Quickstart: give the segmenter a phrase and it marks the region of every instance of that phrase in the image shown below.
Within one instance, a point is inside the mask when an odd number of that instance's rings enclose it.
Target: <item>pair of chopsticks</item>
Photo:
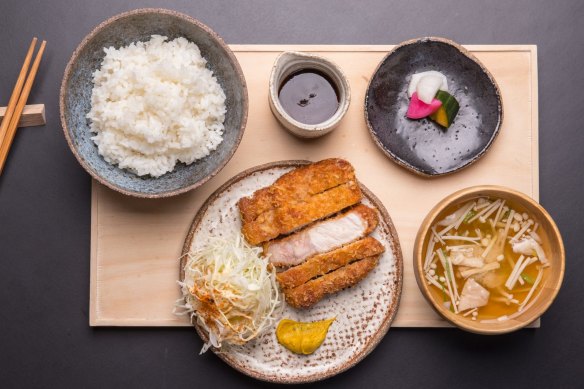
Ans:
[[[29,67],[38,38],[34,37],[28,51],[15,86],[12,93],[4,118],[0,126],[0,175],[1,175],[11,146],[15,135],[18,124],[33,85],[46,44],[46,40],[42,42],[29,73]]]

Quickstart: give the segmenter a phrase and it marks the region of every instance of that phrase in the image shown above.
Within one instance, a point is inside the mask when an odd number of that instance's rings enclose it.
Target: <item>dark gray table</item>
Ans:
[[[540,171],[541,201],[557,222],[563,234],[567,252],[566,276],[559,297],[543,318],[542,328],[496,337],[475,336],[454,329],[432,330],[392,329],[374,352],[356,367],[321,384],[330,387],[465,387],[583,387],[584,379],[582,363],[584,340],[584,313],[582,299],[584,291],[584,228],[581,200],[584,196],[583,151],[584,147],[584,72],[581,67],[584,62],[584,1],[513,1],[492,3],[479,0],[467,1],[215,1],[15,0],[0,0],[0,104],[5,106],[32,35],[48,40],[48,46],[30,102],[46,104],[48,126],[19,130],[0,184],[0,387],[144,387],[189,387],[266,386],[231,369],[211,353],[199,357],[201,342],[191,329],[141,329],[93,328],[88,327],[90,220],[90,178],[74,159],[64,140],[58,115],[58,91],[64,67],[76,45],[99,21],[123,11],[146,6],[176,9],[196,17],[217,31],[229,43],[390,44],[425,35],[445,36],[464,44],[537,44],[539,53]]]

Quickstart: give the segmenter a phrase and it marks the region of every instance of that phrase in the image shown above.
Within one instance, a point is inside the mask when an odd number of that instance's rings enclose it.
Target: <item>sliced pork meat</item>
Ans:
[[[291,289],[301,285],[310,280],[317,277],[322,276],[330,272],[361,259],[381,254],[385,250],[382,244],[373,237],[367,237],[345,246],[326,253],[313,256],[303,263],[299,265],[277,274],[277,279],[280,285],[284,289]]]
[[[290,236],[269,242],[264,245],[264,254],[268,256],[271,263],[277,266],[292,266],[300,264],[310,257],[321,253],[325,253],[355,241],[367,235],[375,229],[378,223],[378,216],[376,210],[361,204],[336,217],[318,222]]]
[[[331,158],[305,166],[297,168],[281,176],[272,185],[258,190],[251,196],[240,199],[238,205],[243,222],[250,222],[256,220],[261,214],[277,208],[286,203],[303,201],[310,197],[351,181],[356,181],[354,170],[351,164],[343,159]]]
[[[373,270],[378,263],[379,255],[375,256],[369,257],[347,265],[342,267],[323,276],[307,282],[293,289],[284,290],[285,298],[288,304],[295,308],[307,308],[315,304],[323,298],[328,295],[336,293],[348,287],[355,285],[367,276],[371,270]]]
[[[469,309],[485,306],[488,302],[490,292],[482,286],[476,281],[472,278],[469,278],[463,287],[458,307],[459,311],[463,311]]]

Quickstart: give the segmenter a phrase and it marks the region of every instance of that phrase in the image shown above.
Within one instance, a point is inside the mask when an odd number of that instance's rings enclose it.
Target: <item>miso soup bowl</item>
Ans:
[[[561,235],[554,221],[544,208],[527,195],[509,188],[498,186],[475,186],[458,191],[448,196],[435,205],[425,218],[422,223],[415,240],[413,257],[415,277],[421,292],[430,305],[440,316],[453,325],[461,329],[478,334],[493,335],[508,333],[525,327],[537,320],[549,307],[557,296],[563,280],[565,265],[565,251]],[[539,225],[537,232],[542,240],[542,246],[550,263],[550,267],[546,269],[547,274],[542,280],[543,284],[541,291],[532,298],[533,304],[528,303],[525,310],[517,317],[495,323],[481,323],[480,320],[472,321],[471,316],[465,317],[453,313],[444,306],[442,298],[432,291],[433,286],[429,284],[424,275],[423,269],[426,249],[428,244],[433,237],[431,227],[448,215],[450,208],[456,204],[462,204],[470,200],[485,196],[504,199],[518,206],[523,212],[527,212]]]

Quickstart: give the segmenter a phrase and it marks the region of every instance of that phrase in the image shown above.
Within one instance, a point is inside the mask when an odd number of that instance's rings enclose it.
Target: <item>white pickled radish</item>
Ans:
[[[437,71],[427,71],[418,73],[412,75],[408,88],[408,96],[411,97],[416,90],[419,80],[423,77],[427,75],[432,75],[441,77],[442,81],[439,89],[448,92],[448,84],[447,79],[445,75]]]
[[[440,88],[442,81],[441,77],[433,75],[427,75],[420,78],[416,90],[418,98],[426,104],[430,104],[435,97],[437,93]]]

